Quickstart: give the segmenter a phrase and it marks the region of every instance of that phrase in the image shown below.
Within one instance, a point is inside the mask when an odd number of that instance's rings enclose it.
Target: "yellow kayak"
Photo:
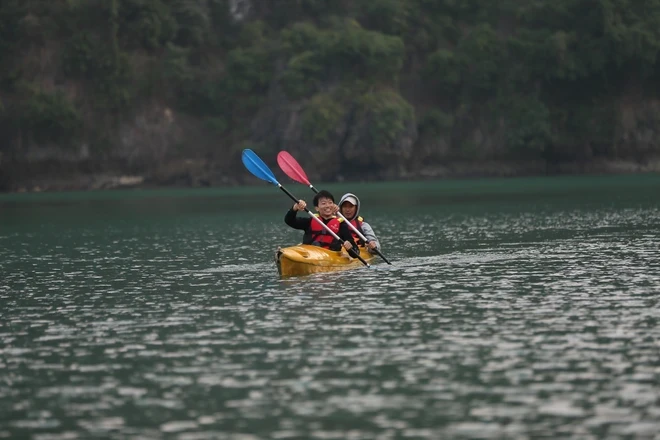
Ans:
[[[300,245],[283,248],[278,250],[276,256],[276,261],[279,274],[284,277],[304,275],[321,272],[337,271],[364,267],[363,263],[358,259],[349,257],[346,251],[332,251],[317,246],[300,244]],[[370,254],[365,248],[360,247],[360,254],[363,259],[369,263],[374,259],[374,255]]]

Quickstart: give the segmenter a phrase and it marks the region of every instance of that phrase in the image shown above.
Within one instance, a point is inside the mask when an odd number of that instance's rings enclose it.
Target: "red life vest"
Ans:
[[[332,235],[315,220],[311,220],[310,228],[312,233],[311,244],[325,248],[329,248],[335,239]],[[326,222],[316,213],[315,217],[324,222],[328,228],[338,235],[340,226],[342,220],[335,217],[332,218]]]
[[[350,221],[350,222],[358,231],[364,235],[362,228],[363,218],[359,216]],[[364,246],[366,241],[362,240],[351,228],[351,232],[353,236],[353,238],[355,242],[358,246]]]

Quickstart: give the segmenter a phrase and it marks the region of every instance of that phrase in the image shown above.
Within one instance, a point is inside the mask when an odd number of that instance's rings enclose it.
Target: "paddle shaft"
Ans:
[[[303,209],[310,215],[311,219],[316,221],[328,232],[337,240],[344,244],[344,241],[336,234],[322,221],[318,218],[307,208]],[[370,267],[369,263],[362,257],[352,249],[347,252],[360,260],[365,266]],[[299,200],[285,188],[280,184],[278,182],[278,187],[286,194],[297,204]]]
[[[366,244],[368,240],[355,226],[342,215],[340,211],[336,213],[346,222],[350,229],[356,233]],[[391,265],[391,262],[387,260],[387,259],[377,248],[371,249],[384,260],[387,264]],[[310,189],[311,189],[316,193],[320,192],[311,184],[309,184]]]

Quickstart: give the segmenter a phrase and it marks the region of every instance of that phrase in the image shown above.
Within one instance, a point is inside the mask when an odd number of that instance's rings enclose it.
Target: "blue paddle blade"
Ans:
[[[245,166],[252,174],[261,179],[271,183],[275,185],[279,185],[279,183],[272,172],[268,167],[259,157],[259,156],[250,149],[244,149],[242,153],[242,161]]]

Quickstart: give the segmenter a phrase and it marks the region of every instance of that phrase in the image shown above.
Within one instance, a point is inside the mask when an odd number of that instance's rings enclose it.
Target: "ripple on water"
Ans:
[[[652,438],[660,429],[660,371],[658,365],[660,264],[657,259],[659,212],[656,208],[605,209],[523,211],[409,213],[380,222],[390,266],[380,263],[370,269],[281,280],[277,278],[271,249],[255,251],[243,229],[266,230],[276,243],[290,243],[292,235],[268,223],[231,223],[221,232],[215,221],[105,228],[82,228],[4,235],[0,256],[4,276],[0,284],[0,437],[69,438],[404,438]],[[9,254],[5,242],[22,251]]]

